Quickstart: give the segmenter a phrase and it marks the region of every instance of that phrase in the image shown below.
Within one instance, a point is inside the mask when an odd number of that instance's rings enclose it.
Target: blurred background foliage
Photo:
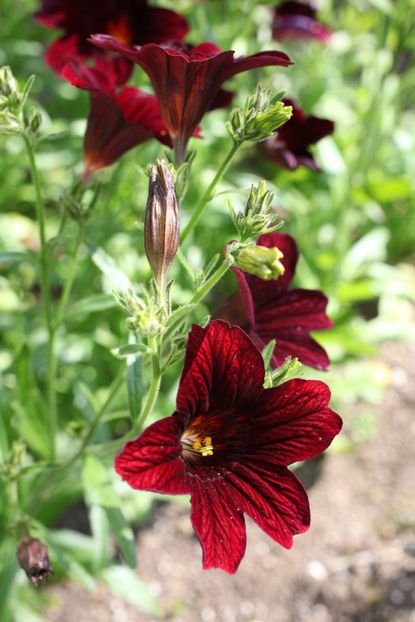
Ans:
[[[415,4],[409,0],[320,0],[320,19],[335,31],[328,45],[312,41],[279,44],[271,40],[270,3],[236,0],[203,2],[175,0],[174,9],[185,14],[191,25],[189,42],[211,40],[242,55],[270,48],[285,50],[296,63],[290,69],[262,69],[238,76],[228,84],[236,93],[234,105],[241,105],[259,82],[298,100],[307,113],[332,119],[336,125],[335,133],[318,144],[314,152],[323,172],[316,174],[304,168],[288,173],[264,158],[256,146],[244,146],[184,249],[194,270],[202,268],[234,235],[227,202],[238,208],[245,204],[251,184],[263,177],[275,192],[274,206],[285,221],[283,230],[297,238],[301,254],[295,282],[302,287],[322,289],[330,300],[329,313],[337,326],[316,336],[332,357],[330,372],[305,371],[306,377],[320,377],[331,386],[336,410],[364,399],[373,405],[373,415],[345,422],[345,432],[336,445],[338,450],[349,450],[376,431],[376,406],[390,380],[390,370],[376,356],[379,344],[386,339],[413,339],[414,300],[415,186],[414,132],[415,34],[413,19]],[[93,263],[90,248],[101,247],[133,284],[148,280],[151,274],[144,254],[142,228],[148,180],[141,169],[165,151],[156,141],[138,147],[98,176],[102,184],[100,199],[88,224],[70,303],[58,339],[59,456],[70,460],[97,413],[105,407],[105,415],[91,437],[87,458],[62,471],[49,463],[43,390],[45,381],[47,336],[41,311],[37,265],[38,236],[34,207],[34,193],[24,147],[18,137],[2,137],[0,144],[0,410],[0,445],[3,465],[16,451],[26,452],[25,470],[18,481],[24,510],[32,516],[37,533],[51,545],[57,575],[66,574],[93,588],[96,575],[117,590],[130,580],[141,605],[157,614],[158,606],[135,575],[120,566],[109,566],[112,558],[108,536],[111,530],[129,566],[135,566],[133,535],[127,523],[145,518],[154,495],[133,495],[111,475],[110,466],[114,452],[113,438],[127,432],[130,426],[127,391],[116,383],[124,364],[110,351],[127,343],[128,333],[124,316],[111,294],[120,284],[119,274],[107,260]],[[42,110],[44,139],[39,146],[37,159],[47,206],[47,230],[56,258],[52,271],[53,294],[58,301],[75,239],[75,224],[67,222],[60,240],[53,240],[62,225],[63,197],[82,170],[82,141],[89,96],[58,78],[42,61],[44,47],[58,34],[41,26],[30,17],[38,4],[33,0],[2,0],[0,8],[0,65],[9,64],[22,85],[32,73],[37,76],[31,97]],[[226,153],[230,140],[224,129],[229,110],[206,114],[202,124],[202,139],[192,139],[191,147],[197,151],[189,190],[181,208],[183,224]],[[17,570],[7,532],[0,544],[1,573],[0,594],[13,585],[1,619],[38,620],[31,595]],[[230,273],[192,318],[201,322],[237,288]],[[173,411],[180,364],[166,375],[155,416],[166,416]],[[93,536],[78,533],[85,530],[79,519],[64,523],[65,530],[56,530],[61,514],[84,496]],[[173,267],[175,304],[189,300],[193,285],[178,261]],[[0,522],[8,523],[8,492],[0,488]],[[133,80],[139,86],[148,83],[143,71],[136,69]],[[173,2],[153,2],[173,9]]]

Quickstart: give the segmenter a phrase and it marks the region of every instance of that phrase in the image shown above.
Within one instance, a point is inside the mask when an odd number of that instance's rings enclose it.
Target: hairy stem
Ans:
[[[45,319],[48,332],[47,365],[47,396],[49,420],[50,443],[51,457],[53,459],[55,455],[55,439],[57,427],[56,389],[55,385],[56,365],[54,346],[55,332],[52,319],[48,257],[45,224],[45,205],[42,194],[40,180],[35,159],[34,149],[29,136],[23,132],[23,137],[29,161],[31,171],[31,175],[35,190],[35,197],[36,215],[39,229],[40,247],[40,272],[41,294],[44,310]]]
[[[83,238],[84,228],[82,224],[80,224],[78,230],[74,247],[72,254],[71,262],[57,311],[53,325],[55,330],[61,325],[69,297],[71,292],[75,277],[78,263],[78,254]]]
[[[227,170],[234,156],[242,143],[238,142],[234,142],[230,150],[218,170],[215,176],[207,189],[199,201],[188,223],[184,229],[181,236],[181,244],[186,239],[198,221],[205,207],[213,197],[214,190],[221,179]]]
[[[152,367],[152,379],[147,394],[145,403],[138,419],[133,428],[134,433],[139,433],[141,430],[147,418],[153,410],[158,394],[160,387],[162,375],[160,365],[160,347],[155,337],[149,337],[149,344],[152,348],[152,355],[151,359]]]
[[[214,287],[227,271],[229,269],[229,265],[226,259],[223,263],[212,275],[196,292],[193,296],[190,302],[192,304],[197,303],[205,297],[213,287]]]

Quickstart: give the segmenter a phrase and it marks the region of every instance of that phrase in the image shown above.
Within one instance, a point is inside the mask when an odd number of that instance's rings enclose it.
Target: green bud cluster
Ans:
[[[272,96],[272,91],[265,89],[259,84],[253,96],[248,97],[243,107],[233,109],[230,119],[226,126],[228,132],[235,143],[241,143],[246,141],[259,142],[267,139],[274,135],[277,129],[292,117],[292,107],[284,105],[282,101],[276,101]]]
[[[245,242],[251,239],[254,240],[261,234],[274,231],[280,228],[282,224],[282,220],[277,217],[271,206],[274,194],[268,188],[264,181],[260,181],[257,186],[252,186],[248,200],[244,211],[236,213],[230,205],[231,216],[235,227],[238,232],[240,241]]]
[[[42,122],[42,118],[40,113],[36,111],[28,111],[26,106],[28,97],[34,81],[34,76],[31,76],[26,83],[22,91],[20,91],[18,84],[9,66],[0,67],[0,134],[9,135],[25,135],[32,140],[35,140]]]

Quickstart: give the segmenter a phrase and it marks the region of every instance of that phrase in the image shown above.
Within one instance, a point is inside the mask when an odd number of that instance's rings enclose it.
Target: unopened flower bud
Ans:
[[[42,117],[40,113],[36,112],[32,117],[29,124],[29,128],[31,132],[36,133],[39,129],[41,125],[42,121]]]
[[[156,285],[159,291],[164,291],[166,286],[167,274],[178,248],[179,240],[179,218],[173,176],[165,162],[161,160],[156,162],[156,165],[151,167],[144,233],[146,254],[151,267]]]
[[[19,564],[25,572],[31,583],[36,587],[43,584],[48,580],[49,574],[53,572],[48,556],[48,548],[43,542],[30,536],[26,536],[20,541],[17,551],[17,557]]]
[[[7,97],[18,94],[18,85],[16,80],[11,71],[10,66],[5,66],[0,68],[0,94]]]
[[[237,254],[235,258],[235,263],[236,267],[243,271],[254,275],[264,280],[273,280],[284,274],[285,269],[280,260],[284,255],[278,248],[274,247],[269,248],[262,246],[254,245],[248,247],[242,248]]]

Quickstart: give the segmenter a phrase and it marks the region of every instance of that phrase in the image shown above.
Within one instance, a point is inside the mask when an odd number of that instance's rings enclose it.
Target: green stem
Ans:
[[[190,278],[191,282],[194,283],[195,276],[192,269],[183,252],[180,247],[177,250],[176,256],[178,260],[181,264]]]
[[[197,303],[205,297],[209,292],[217,283],[227,271],[229,268],[229,264],[225,261],[212,275],[203,285],[193,296],[189,304]]]
[[[107,398],[100,408],[96,413],[94,418],[90,425],[89,429],[82,442],[77,452],[69,460],[63,467],[67,468],[74,464],[83,454],[90,441],[94,434],[101,419],[113,401],[124,382],[124,368],[121,368],[110,387],[109,393]]]
[[[77,268],[78,252],[82,242],[84,230],[84,226],[80,223],[72,255],[71,262],[66,280],[54,322],[54,330],[58,329],[62,322],[66,307],[75,278]]]
[[[152,378],[145,403],[138,419],[133,428],[134,435],[140,432],[144,423],[153,410],[158,394],[160,387],[162,375],[160,365],[160,349],[155,337],[151,337],[149,340],[149,345],[152,346],[153,351],[151,360],[152,364]]]
[[[184,229],[181,236],[181,244],[186,239],[198,221],[205,207],[213,197],[213,193],[216,186],[227,170],[234,156],[242,143],[240,142],[234,142],[230,150],[218,170],[215,176],[204,194],[198,203],[188,223]]]
[[[55,380],[56,374],[56,364],[54,347],[55,333],[52,318],[51,306],[50,285],[47,246],[45,223],[45,206],[42,194],[39,176],[36,164],[33,146],[29,136],[25,133],[21,133],[25,144],[30,165],[32,180],[34,185],[36,200],[35,202],[40,242],[40,270],[41,292],[44,309],[45,318],[48,331],[47,366],[47,395],[48,405],[51,458],[54,459],[55,453],[55,441],[57,426],[57,409]]]
[[[45,206],[42,194],[39,176],[35,161],[34,150],[29,137],[24,132],[22,135],[26,148],[30,165],[32,179],[34,186],[36,199],[35,203],[36,209],[36,215],[39,229],[40,245],[40,271],[42,300],[43,302],[46,321],[49,331],[52,324],[51,301],[50,297],[49,274],[46,233],[45,228]]]

